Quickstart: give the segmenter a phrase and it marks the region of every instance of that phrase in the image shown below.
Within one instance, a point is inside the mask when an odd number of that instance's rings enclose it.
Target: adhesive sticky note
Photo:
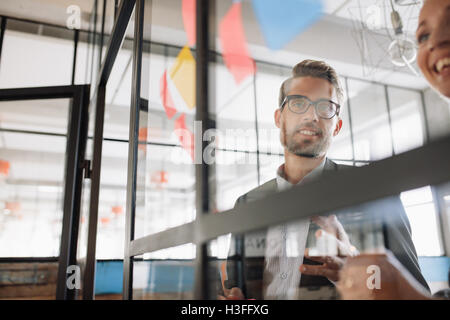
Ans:
[[[177,110],[175,107],[172,97],[170,93],[170,90],[167,84],[167,71],[165,70],[160,80],[160,95],[161,101],[166,113],[167,117],[170,119],[176,114]]]
[[[183,0],[182,3],[182,13],[184,28],[187,35],[188,41],[188,45],[190,46],[194,46],[196,42],[196,27],[195,29],[196,23],[196,0]]]
[[[186,104],[190,109],[194,108],[195,104],[195,60],[193,56],[189,47],[185,46],[180,52],[177,57],[170,71],[170,76],[173,82]]]
[[[279,50],[322,16],[323,6],[321,0],[285,0],[281,1],[275,0],[252,0],[253,8],[268,47],[273,50]]]
[[[255,73],[255,65],[254,61],[250,56],[247,47],[245,35],[242,20],[242,2],[235,2],[222,20],[219,27],[219,36],[223,51],[223,58],[226,66],[233,76],[237,84],[241,83],[246,77]]]

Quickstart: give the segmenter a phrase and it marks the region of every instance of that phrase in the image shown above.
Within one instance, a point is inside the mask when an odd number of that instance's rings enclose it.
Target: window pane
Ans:
[[[283,153],[283,147],[280,141],[280,130],[275,126],[274,114],[278,107],[278,101],[279,89],[281,86],[282,82],[290,76],[290,71],[288,74],[283,67],[268,65],[261,63],[257,64],[256,88],[257,110],[258,114],[259,152]]]
[[[417,250],[418,255],[423,256],[439,256],[444,253],[441,243],[441,234],[438,222],[436,208],[430,186],[411,190],[401,193],[400,197],[411,224],[412,234],[412,238]]]
[[[425,131],[423,123],[422,105],[420,93],[415,91],[407,90],[396,88],[388,87],[388,93],[390,106],[392,133],[395,153],[398,154],[422,146],[424,143],[424,139]]]
[[[278,168],[284,163],[284,156],[276,155],[270,155],[260,154],[260,183],[263,184],[268,181],[275,178],[277,173]]]
[[[193,221],[196,215],[195,202],[195,172],[193,148],[193,142],[195,130],[195,44],[187,45],[187,35],[182,28],[182,0],[171,1],[171,10],[167,10],[167,1],[156,0],[151,2],[145,2],[143,35],[144,41],[142,68],[141,95],[142,103],[139,115],[139,138],[137,168],[135,239]],[[174,45],[150,45],[150,40],[155,41],[163,35],[163,42],[167,42],[167,32],[174,32]],[[125,102],[129,104],[130,98]]]
[[[180,246],[166,249],[149,254],[145,254],[134,258],[133,265],[133,280],[132,287],[134,300],[190,300],[194,298],[193,294],[194,290],[194,263],[196,246],[192,244],[188,244]]]
[[[350,119],[350,115],[348,107],[348,101],[346,98],[341,104],[340,117],[342,120],[342,127],[338,135],[334,137],[331,145],[327,155],[330,159],[343,160],[352,160],[353,158],[352,139],[351,134]],[[344,92],[346,92],[346,86],[345,82],[343,78],[341,78],[341,83],[343,87]]]
[[[59,256],[60,239],[62,224],[64,166],[65,161],[67,118],[69,103],[69,99],[56,99],[52,100],[1,102],[0,107],[0,117],[6,120],[0,129],[0,165],[1,169],[0,180],[0,257],[32,257]],[[13,130],[24,130],[48,134],[36,134],[13,132],[7,132],[5,128]],[[23,117],[24,112],[28,117]]]
[[[349,80],[348,85],[354,140],[355,160],[378,160],[392,156],[392,143],[385,97],[384,87],[381,85],[355,80]]]
[[[69,29],[46,26],[25,22],[13,20],[8,20],[7,27],[4,36],[1,60],[0,79],[0,88],[30,87],[45,86],[68,85],[71,83],[74,46],[74,31]]]
[[[240,196],[257,186],[257,169],[256,162],[257,154],[255,153],[232,152],[226,151],[216,151],[216,172],[217,188],[216,192],[217,198],[217,210],[222,211],[232,209]]]
[[[443,253],[439,238],[440,233],[438,228],[437,219],[434,203],[428,203],[426,204],[418,205],[409,207],[405,207],[406,212],[410,221],[412,230],[412,238],[417,250],[417,254],[421,256],[441,256]]]

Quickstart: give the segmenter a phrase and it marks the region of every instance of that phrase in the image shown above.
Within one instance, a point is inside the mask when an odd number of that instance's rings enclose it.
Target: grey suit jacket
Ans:
[[[375,217],[382,222],[384,241],[386,246],[421,285],[430,290],[420,270],[416,251],[411,236],[411,227],[401,202],[399,196],[391,197],[352,207],[352,212],[360,212],[365,216],[370,216]],[[239,286],[246,292],[249,278],[255,279],[255,270],[251,271],[250,275],[248,265],[252,263],[244,254],[244,235],[232,235],[235,239],[235,256],[231,258],[229,254],[227,265],[228,283],[227,287]],[[239,197],[236,202],[235,207],[243,203],[254,201],[265,197],[278,191],[276,179],[273,179]],[[323,175],[335,171],[348,169],[354,167],[350,166],[339,165],[328,159],[327,158],[323,171]],[[256,277],[262,277],[263,270],[259,270]],[[339,216],[340,211],[333,211],[332,214],[338,214],[338,218],[342,222]],[[302,281],[308,279],[303,274]],[[258,268],[264,268],[261,262]],[[262,289],[260,284],[256,290]]]

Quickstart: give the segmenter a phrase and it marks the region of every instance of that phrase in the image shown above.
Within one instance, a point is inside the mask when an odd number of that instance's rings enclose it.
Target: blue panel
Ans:
[[[252,0],[253,8],[259,23],[268,47],[273,50],[277,50],[283,47],[300,33],[322,16],[322,0]]]
[[[419,257],[419,264],[423,275],[428,282],[448,282],[448,275],[450,267],[450,258],[445,256],[441,257]]]
[[[159,293],[174,292],[184,292],[193,290],[194,282],[194,268],[189,265],[181,265],[177,262],[176,266],[173,261],[150,261],[145,263],[147,263],[152,266],[149,269],[149,279],[148,288],[152,288],[151,292]],[[121,294],[123,286],[123,261],[97,261],[96,267],[95,290],[95,294]],[[152,277],[154,282],[150,283]],[[154,271],[155,275],[151,275]]]
[[[95,288],[95,294],[121,294],[123,286],[123,261],[97,261],[96,265]]]
[[[162,293],[169,292],[184,292],[193,290],[194,282],[194,269],[192,266],[180,265],[171,265],[164,262],[158,262],[152,262],[153,266],[150,270],[151,273],[155,272],[155,275],[149,275],[149,288],[152,288],[152,292]],[[150,284],[150,282],[153,277],[154,282]]]

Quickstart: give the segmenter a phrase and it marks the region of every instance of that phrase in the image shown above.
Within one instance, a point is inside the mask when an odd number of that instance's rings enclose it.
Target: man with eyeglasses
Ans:
[[[326,157],[334,137],[338,135],[342,127],[340,115],[343,92],[337,75],[334,69],[322,61],[306,60],[296,65],[292,71],[292,76],[282,83],[279,95],[279,106],[274,115],[276,125],[280,130],[280,141],[284,148],[285,163],[279,167],[275,178],[243,195],[237,200],[236,205],[260,199],[272,193],[284,190],[293,186],[306,183],[324,174],[350,167],[337,164]],[[331,288],[339,279],[339,272],[345,262],[345,257],[358,254],[358,250],[352,245],[344,228],[335,215],[315,217],[298,222],[270,227],[265,235],[265,250],[262,283],[251,288],[247,285],[249,278],[254,278],[255,271],[249,271],[249,262],[245,260],[245,238],[241,235],[234,235],[235,256],[240,257],[241,263],[227,259],[227,280],[223,282],[223,295],[219,295],[219,299],[263,298],[268,299],[299,299],[299,286],[314,282],[314,279],[323,278]],[[394,201],[389,203],[390,207],[402,223],[387,228],[385,234],[389,236],[390,248],[398,258],[423,286],[427,286],[419,268],[416,251],[412,242],[409,223],[398,196]],[[339,255],[309,256],[307,251],[299,253],[294,257],[287,253],[287,240],[294,233],[296,248],[305,248],[308,234],[313,230],[313,225],[320,228],[319,232],[335,240]]]

